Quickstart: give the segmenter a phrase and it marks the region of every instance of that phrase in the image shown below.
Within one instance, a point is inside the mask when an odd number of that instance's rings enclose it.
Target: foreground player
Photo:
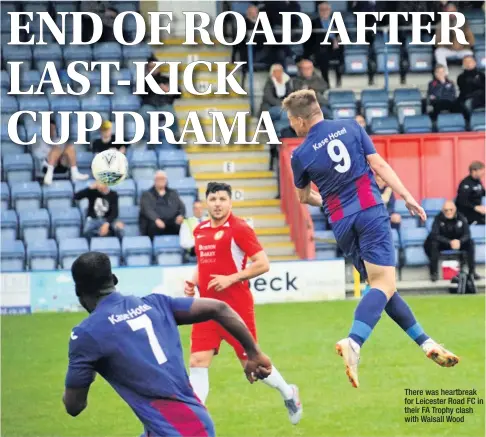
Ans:
[[[269,261],[259,242],[253,229],[243,220],[232,215],[231,208],[231,188],[228,184],[212,182],[208,184],[206,194],[207,208],[210,219],[199,224],[194,231],[195,247],[198,263],[192,282],[186,282],[185,295],[194,296],[196,284],[201,296],[214,298],[228,303],[242,318],[256,340],[256,330],[253,298],[247,281],[269,271]],[[224,329],[212,321],[194,325],[191,338],[190,380],[198,397],[204,404],[209,392],[209,379],[208,370],[214,355],[218,353],[222,340],[227,341],[233,348],[242,365],[246,365],[247,355],[238,342]],[[281,393],[292,424],[296,424],[300,421],[303,409],[299,399],[298,387],[288,384],[273,365],[271,373],[263,382],[276,389]],[[248,257],[252,262],[250,266],[246,267]]]
[[[68,413],[75,417],[86,408],[88,392],[96,372],[106,379],[132,409],[145,426],[145,435],[149,437],[164,436],[207,437],[214,436],[214,427],[208,412],[195,395],[186,373],[177,325],[195,323],[212,320],[221,324],[240,342],[248,357],[244,370],[250,382],[268,376],[271,370],[271,364],[268,358],[261,353],[251,334],[239,316],[227,305],[222,302],[210,299],[173,298],[160,294],[154,294],[140,298],[132,296],[123,296],[114,290],[118,280],[112,273],[109,257],[99,252],[89,252],[82,255],[73,263],[72,274],[79,302],[91,315],[71,332],[69,351],[69,363],[63,400]]]
[[[382,202],[380,192],[373,176],[372,169],[398,194],[404,199],[410,212],[425,221],[425,212],[406,189],[396,174],[376,151],[371,140],[363,128],[353,120],[325,121],[314,92],[308,89],[291,93],[283,102],[283,106],[288,112],[291,125],[299,137],[306,136],[305,140],[293,153],[291,160],[295,186],[301,203],[324,207],[338,244],[345,255],[352,257],[353,263],[363,278],[367,279],[371,288],[357,306],[349,336],[337,343],[336,350],[344,359],[347,374],[354,388],[359,386],[357,367],[359,361],[360,349],[381,317],[383,310],[423,349],[427,356],[441,366],[450,367],[458,363],[458,358],[428,337],[416,320],[410,308],[396,291],[395,252],[388,213]],[[312,190],[311,183],[317,184],[320,194]]]

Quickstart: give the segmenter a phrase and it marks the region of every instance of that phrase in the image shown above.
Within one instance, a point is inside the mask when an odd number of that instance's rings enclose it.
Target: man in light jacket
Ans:
[[[180,238],[180,243],[181,247],[185,250],[185,259],[187,260],[190,256],[195,257],[195,242],[193,232],[199,223],[204,220],[204,210],[202,202],[198,200],[196,200],[193,205],[193,216],[185,219],[184,220],[181,226],[179,234]]]

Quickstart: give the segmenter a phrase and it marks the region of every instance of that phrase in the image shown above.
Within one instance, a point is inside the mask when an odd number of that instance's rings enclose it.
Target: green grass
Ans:
[[[334,343],[347,334],[356,302],[349,301],[321,303],[272,305],[256,307],[261,345],[287,380],[299,385],[305,410],[303,421],[296,428],[290,425],[279,395],[260,383],[252,386],[245,381],[240,367],[231,350],[225,345],[210,371],[211,388],[208,403],[219,436],[314,436],[469,436],[485,436],[485,405],[475,407],[475,413],[466,416],[465,423],[404,423],[404,389],[435,389],[476,388],[484,400],[485,393],[485,315],[484,296],[435,296],[431,297],[412,297],[408,299],[422,325],[430,335],[461,356],[461,363],[453,369],[443,369],[425,358],[423,354],[394,323],[384,316],[363,351],[360,367],[360,390],[352,389],[345,376],[341,359],[334,354]],[[142,428],[133,414],[108,384],[99,377],[91,389],[88,409],[75,419],[67,415],[61,402],[67,359],[67,347],[71,328],[84,318],[85,314],[37,314],[32,316],[2,317],[1,343],[2,347],[2,436],[76,436],[131,437],[140,435]],[[186,353],[189,345],[189,329],[181,330]]]

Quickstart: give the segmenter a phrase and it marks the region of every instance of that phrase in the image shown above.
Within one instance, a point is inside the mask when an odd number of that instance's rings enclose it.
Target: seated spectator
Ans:
[[[331,112],[327,106],[327,101],[324,94],[329,88],[328,83],[316,72],[312,61],[303,58],[298,64],[299,71],[297,76],[294,81],[294,89],[297,90],[309,89],[315,91],[320,106],[325,118],[329,119],[332,118]]]
[[[485,217],[486,207],[482,205],[482,197],[485,196],[485,189],[481,181],[484,176],[485,171],[485,167],[484,163],[477,161],[473,161],[469,167],[469,176],[463,179],[459,185],[456,200],[457,210],[466,217],[469,224],[485,224]]]
[[[440,64],[436,64],[434,71],[434,80],[429,82],[427,96],[429,102],[433,108],[431,115],[432,119],[436,119],[439,113],[443,111],[460,112],[460,107],[456,99],[456,91],[454,83],[446,77],[446,72],[444,66]]]
[[[469,45],[464,45],[458,42],[456,32],[452,30],[450,32],[450,36],[449,40],[453,44],[445,45],[441,45],[441,24],[439,23],[436,29],[436,43],[437,47],[435,51],[435,55],[436,63],[443,65],[446,71],[446,75],[448,72],[447,61],[448,59],[461,60],[466,56],[473,56],[472,48],[475,42],[474,34],[472,32],[466,19],[465,23],[461,28]],[[446,12],[457,12],[457,7],[451,3],[446,6]],[[450,16],[451,24],[454,27],[456,20],[455,16]]]
[[[103,30],[102,35],[99,42],[105,42],[116,41],[114,34],[114,22],[116,18],[119,13],[117,9],[113,7],[109,6],[104,9],[103,14],[100,14],[102,19],[103,25]],[[130,38],[128,38],[127,32],[122,28],[122,33],[125,41],[130,41]]]
[[[142,235],[147,235],[151,238],[157,235],[178,235],[180,231],[180,227],[184,219],[185,213],[185,206],[176,191],[168,188],[167,174],[164,171],[160,170],[155,173],[154,181],[154,185],[150,190],[146,191],[142,194],[140,205],[140,230]]]
[[[466,254],[469,272],[476,279],[481,278],[475,272],[475,259],[474,242],[471,240],[469,226],[466,218],[460,212],[459,214],[453,201],[446,201],[440,214],[435,217],[431,231],[424,244],[424,249],[430,261],[429,265],[431,281],[435,282],[438,278],[438,262],[441,251],[450,250],[464,251]]]
[[[86,238],[110,236],[117,236],[119,239],[123,237],[124,224],[118,220],[118,195],[116,191],[112,191],[108,186],[95,181],[91,186],[74,194],[74,200],[80,200],[86,198],[89,200],[86,222],[83,230],[83,234]]]
[[[271,67],[269,77],[264,87],[261,111],[269,111],[272,120],[277,133],[280,137],[283,129],[288,128],[290,124],[286,111],[283,111],[281,106],[283,99],[289,95],[293,90],[293,83],[289,76],[284,72],[283,67],[279,64],[275,64]]]
[[[71,181],[81,181],[89,179],[89,175],[80,173],[77,167],[76,152],[74,145],[70,144],[60,145],[48,145],[41,139],[31,146],[32,153],[34,157],[38,162],[40,167],[45,174],[43,181],[43,185],[50,185],[53,181],[54,173],[64,173],[70,168]],[[59,139],[55,119],[52,117],[50,124],[50,138],[56,143]]]
[[[477,69],[477,65],[474,56],[466,56],[463,60],[464,71],[458,76],[457,82],[460,92],[459,97],[459,101],[469,112],[476,109],[485,107],[485,74]]]
[[[374,175],[381,194],[383,202],[387,209],[390,217],[391,227],[398,230],[400,229],[401,215],[395,212],[395,207],[396,199],[394,194],[391,188],[387,186],[386,182],[378,175]]]
[[[195,246],[195,242],[193,232],[197,225],[203,221],[204,210],[202,202],[198,200],[196,200],[193,205],[193,216],[185,219],[181,225],[179,234],[181,247],[185,250],[185,259],[196,256],[194,248]]]
[[[118,150],[124,154],[126,154],[127,146],[120,144],[113,144],[115,141],[115,136],[112,132],[112,124],[110,120],[105,120],[102,124],[100,130],[101,137],[94,140],[92,144],[92,150],[94,154],[100,153],[106,150],[114,148]]]
[[[364,117],[361,115],[359,114],[355,116],[355,120],[360,126],[366,130],[367,128],[366,121]]]

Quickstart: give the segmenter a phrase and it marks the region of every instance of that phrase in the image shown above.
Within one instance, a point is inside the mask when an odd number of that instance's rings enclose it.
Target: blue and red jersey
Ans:
[[[153,294],[142,298],[127,296],[114,292],[100,302],[93,313],[73,330],[69,346],[69,365],[65,383],[67,388],[78,388],[89,387],[94,379],[95,372],[101,375],[129,405],[145,427],[145,432],[148,437],[164,436],[169,435],[174,436],[209,437],[214,435],[214,427],[206,408],[200,403],[191,386],[185,368],[179,334],[174,314],[179,311],[189,311],[194,300],[190,298],[173,298],[160,294]]]
[[[330,223],[338,221],[343,218],[382,203],[381,195],[366,157],[376,152],[375,147],[365,130],[354,120],[323,120],[312,127],[304,141],[293,153],[291,160],[295,187],[302,189],[312,182],[316,184],[323,200],[325,213]]]

